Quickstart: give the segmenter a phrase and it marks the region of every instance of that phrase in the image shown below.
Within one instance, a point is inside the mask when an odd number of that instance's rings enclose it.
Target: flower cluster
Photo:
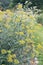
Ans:
[[[7,10],[2,12],[1,10],[0,12],[0,16],[1,14],[0,19],[0,55],[1,59],[0,60],[1,64],[3,64],[8,65],[6,64],[7,62],[8,64],[9,65],[10,64],[11,65],[18,64],[22,64],[22,63],[27,61],[29,57],[30,58],[34,58],[34,57],[39,55],[39,51],[41,50],[42,52],[43,46],[43,34],[42,25],[37,23],[35,18],[34,15],[28,15],[27,12],[24,11],[24,9],[20,10],[15,11],[17,12],[11,12],[13,11]],[[21,7],[22,9],[22,5],[18,5],[19,10]]]

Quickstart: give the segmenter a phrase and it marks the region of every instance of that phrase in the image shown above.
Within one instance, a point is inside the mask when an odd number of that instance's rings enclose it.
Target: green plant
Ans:
[[[37,22],[43,25],[43,13],[41,14],[39,14],[37,18]]]
[[[2,64],[9,65],[21,65],[27,63],[29,64],[30,63],[30,59],[34,58],[39,56],[39,54],[43,53],[43,29],[42,25],[37,23],[35,18],[34,15],[30,14],[29,13],[29,17],[27,13],[29,12],[26,12],[21,6],[23,5],[19,4],[17,10],[14,12],[13,12],[9,10],[3,11],[4,12],[0,11],[0,16],[1,14],[0,19],[0,65],[4,65]]]

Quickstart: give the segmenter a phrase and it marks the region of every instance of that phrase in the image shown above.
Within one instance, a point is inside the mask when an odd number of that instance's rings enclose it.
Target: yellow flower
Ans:
[[[24,28],[25,30],[25,25],[23,24],[21,24],[23,30]]]
[[[42,49],[42,45],[40,44],[38,44],[37,48],[40,49]]]
[[[14,14],[15,13],[11,12],[12,11],[7,9],[6,12],[8,15],[13,16]]]
[[[20,18],[16,18],[15,21],[16,22],[20,22]]]
[[[35,38],[35,36],[33,35],[30,37]]]
[[[9,50],[6,52],[11,53],[11,51]]]
[[[0,13],[0,15],[3,15],[4,14],[1,10]]]
[[[13,62],[13,59],[10,57],[8,57],[7,60],[9,62]]]
[[[8,52],[4,49],[2,49],[1,52],[2,54],[6,54]]]
[[[16,54],[12,54],[12,58],[16,58]]]
[[[3,30],[0,30],[1,33]]]
[[[30,14],[29,18],[34,20],[35,18],[31,15]]]
[[[29,29],[29,26],[26,26],[27,29]]]
[[[10,54],[8,54],[8,57],[12,58],[12,55]]]
[[[24,32],[19,32],[20,35],[24,35]]]
[[[8,57],[12,58],[16,58],[16,54],[8,54]]]
[[[24,35],[24,32],[14,32],[18,35]]]
[[[29,42],[29,38],[26,38],[25,41],[28,42]]]
[[[14,33],[18,35],[20,33],[16,32]]]
[[[25,20],[29,18],[28,17],[27,15],[23,15],[23,19]],[[24,22],[25,22],[25,21],[24,20]]]
[[[4,25],[8,30],[10,27],[10,25],[8,24],[4,24]]]
[[[19,40],[19,42],[21,45],[25,44],[25,41],[23,40]]]
[[[9,12],[7,13],[11,12],[11,11],[7,9],[6,12]]]
[[[14,32],[18,35],[24,35],[24,32]]]
[[[0,23],[3,19],[3,16],[0,16]]]
[[[27,33],[32,33],[34,31],[31,30],[27,30]]]
[[[28,33],[32,33],[36,32],[36,30],[32,30],[31,29],[27,30]]]
[[[8,62],[13,62],[13,60],[14,56],[12,54],[8,54],[7,59]]]
[[[36,32],[36,30],[32,30],[32,32]]]
[[[27,38],[24,40],[28,43],[34,43],[34,41],[29,38]]]
[[[14,63],[17,64],[19,64],[19,61],[16,59],[14,59]]]
[[[22,8],[22,4],[18,4],[17,8],[20,9]]]

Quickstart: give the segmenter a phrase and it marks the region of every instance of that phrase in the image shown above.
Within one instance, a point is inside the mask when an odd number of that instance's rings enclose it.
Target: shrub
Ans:
[[[0,19],[0,65],[4,65],[2,64],[9,65],[22,65],[23,62],[24,64],[27,63],[29,64],[30,63],[30,59],[37,57],[39,57],[37,56],[41,53],[43,53],[43,49],[42,51],[43,47],[42,48],[43,43],[43,35],[42,37],[43,34],[43,30],[41,28],[43,27],[39,24],[37,24],[36,20],[34,16],[35,15],[30,15],[28,16],[27,12],[23,11],[25,10],[21,8],[19,11],[20,6],[19,8],[18,6],[17,11],[13,12],[9,10],[3,11],[4,12],[0,11],[0,16],[1,14]],[[41,30],[42,32],[40,32]]]

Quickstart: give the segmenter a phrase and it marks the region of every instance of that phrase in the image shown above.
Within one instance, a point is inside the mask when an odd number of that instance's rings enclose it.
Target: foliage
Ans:
[[[31,5],[36,6],[39,7],[37,8],[43,9],[43,0],[32,0],[30,1],[34,4]]]
[[[31,7],[36,6],[40,9],[43,9],[43,0],[13,0],[13,5],[17,4],[18,3],[26,4],[24,3],[27,2],[27,1],[33,3],[27,7]]]
[[[37,22],[43,25],[43,13],[42,13],[38,15],[37,18]]]
[[[37,57],[38,58],[41,53],[43,57],[43,26],[42,25],[37,23],[33,13],[28,15],[28,12],[27,12],[23,9],[21,4],[20,3],[17,7],[16,11],[14,12],[13,12],[9,10],[3,11],[4,12],[0,11],[0,16],[1,14],[0,19],[0,65],[4,65],[2,64],[9,65],[22,65],[24,62],[24,64],[27,63],[29,64],[31,59]]]
[[[18,4],[18,3],[22,3],[24,6],[25,2],[29,1],[28,2],[28,3],[31,2],[33,4],[27,6],[30,7],[36,6],[40,9],[43,9],[43,0],[0,0],[0,7],[1,5],[4,9],[11,8]]]
[[[12,0],[0,0],[0,7],[3,7],[3,10],[10,8],[11,8],[13,3]]]

